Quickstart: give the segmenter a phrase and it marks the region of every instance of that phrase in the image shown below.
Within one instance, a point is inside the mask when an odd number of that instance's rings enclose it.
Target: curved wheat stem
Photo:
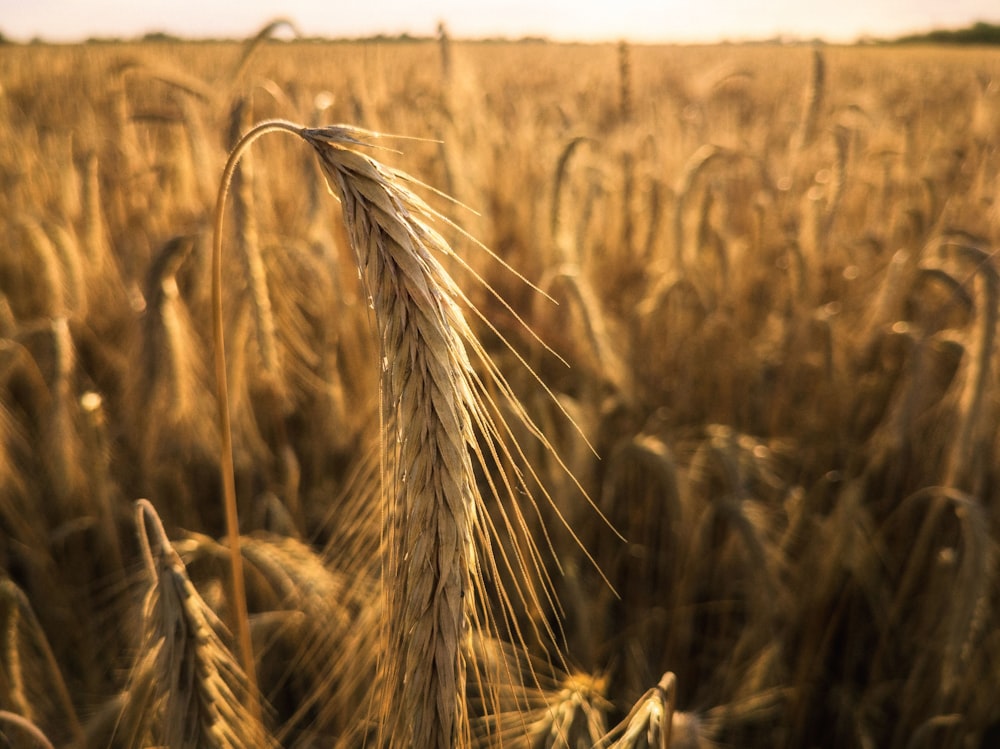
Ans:
[[[3,710],[0,710],[0,724],[5,723],[15,726],[23,733],[30,737],[34,742],[34,744],[45,749],[54,749],[52,744],[38,726],[37,726],[28,719],[18,714]]]

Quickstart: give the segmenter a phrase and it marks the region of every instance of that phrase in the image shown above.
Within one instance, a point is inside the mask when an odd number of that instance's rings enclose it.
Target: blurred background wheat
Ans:
[[[0,47],[0,634],[0,745],[34,746],[26,721],[59,747],[238,746],[251,734],[225,733],[249,687],[235,662],[220,479],[210,331],[211,210],[228,149],[255,121],[276,117],[412,136],[373,154],[474,209],[471,213],[424,190],[424,198],[466,230],[441,230],[458,256],[441,261],[483,316],[468,322],[554,453],[517,426],[511,436],[521,451],[495,454],[476,468],[483,488],[518,473],[539,503],[511,524],[500,501],[482,508],[499,532],[493,554],[533,541],[528,566],[549,585],[517,606],[518,575],[498,564],[472,617],[510,610],[503,627],[476,628],[466,681],[471,743],[486,746],[992,747],[999,731],[998,376],[1000,52],[961,49],[776,46],[677,47],[456,42],[443,33],[438,43],[107,44]],[[340,212],[308,147],[276,137],[246,155],[234,183],[223,276],[237,492],[256,669],[268,746],[378,746],[390,688],[377,677],[385,653],[379,340]],[[479,249],[478,238],[538,290]]]

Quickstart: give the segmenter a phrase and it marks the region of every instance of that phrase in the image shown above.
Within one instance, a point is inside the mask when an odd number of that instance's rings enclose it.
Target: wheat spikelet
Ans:
[[[545,703],[543,707],[513,719],[517,722],[528,721],[527,745],[534,749],[578,749],[595,747],[607,732],[605,714],[611,707],[605,695],[606,683],[603,678],[582,674],[572,674],[567,677],[555,692],[543,693]],[[511,744],[518,747],[516,738]]]
[[[216,173],[214,168],[217,157],[217,148],[208,135],[200,106],[202,100],[195,96],[178,96],[178,101],[182,120],[187,136],[187,141],[183,161],[176,167],[191,172],[188,177],[194,188],[188,199],[194,203],[193,207],[209,204],[214,193]],[[183,196],[178,196],[179,202],[183,203]]]
[[[546,297],[556,299],[564,309],[563,314],[571,318],[562,317],[557,321],[558,329],[542,331],[545,340],[563,344],[562,348],[571,351],[573,356],[567,354],[575,369],[582,369],[588,380],[609,388],[625,397],[628,390],[628,374],[614,346],[615,337],[609,329],[608,316],[595,289],[577,265],[561,265],[553,268],[539,282],[539,288],[546,292]],[[535,315],[536,319],[544,320],[544,310],[536,309]],[[589,350],[579,351],[583,344],[589,345]],[[571,324],[578,321],[578,325]]]
[[[87,293],[80,247],[75,234],[70,231],[60,224],[52,224],[49,229],[53,237],[53,241],[62,269],[64,284],[64,303],[67,308],[67,313],[75,320],[85,319],[87,314]]]
[[[640,258],[647,265],[654,259],[659,236],[662,217],[662,180],[653,174],[648,177],[647,194],[648,202],[646,208],[646,213],[648,217],[648,221],[645,238],[642,244]]]
[[[801,152],[810,146],[815,138],[820,114],[825,99],[826,69],[825,58],[821,49],[813,48],[811,72],[809,83],[805,92],[805,104],[796,137],[795,150]]]
[[[21,218],[19,222],[20,229],[26,241],[23,245],[22,266],[10,270],[22,277],[16,296],[12,301],[18,307],[22,317],[56,317],[64,315],[66,311],[66,291],[63,269],[56,246],[38,221],[30,218]],[[28,283],[25,277],[29,277],[41,283]]]
[[[26,453],[29,449],[24,427],[6,401],[0,404],[0,485],[3,489],[4,498],[0,503],[0,516],[8,525],[8,532],[17,535],[12,528],[22,525],[27,534],[25,538],[35,535],[26,521],[28,515],[37,518],[42,517],[42,508],[32,500],[28,500],[24,521],[16,521],[12,518],[22,514],[16,498],[25,496],[24,487],[26,480],[17,458],[18,453]],[[7,394],[14,388],[19,392],[18,405],[29,413],[39,413],[44,411],[51,397],[48,386],[36,360],[26,346],[6,336],[0,336],[0,392]],[[0,317],[11,311],[4,303],[5,298],[0,298]],[[11,336],[15,325],[10,321]]]
[[[698,178],[713,162],[728,157],[729,151],[713,145],[703,145],[689,158],[682,172],[675,189],[676,200],[673,224],[674,260],[678,269],[687,268],[687,257],[689,253],[684,228],[685,217],[688,201],[692,198]]]
[[[437,31],[437,35],[439,46],[439,51],[443,78],[446,80],[450,77],[452,70],[452,62],[451,39],[445,22],[443,20],[438,22]]]
[[[981,492],[981,457],[977,455],[977,447],[982,429],[984,399],[991,372],[1000,303],[1000,275],[993,262],[993,254],[982,248],[963,242],[961,238],[946,238],[942,242],[942,251],[950,250],[974,266],[976,272],[978,299],[975,329],[976,345],[973,360],[969,366],[961,396],[959,429],[950,453],[943,484],[947,486],[968,490],[972,495]]]
[[[105,332],[109,326],[114,324],[114,312],[126,303],[127,294],[120,264],[111,244],[106,202],[111,202],[102,192],[100,174],[100,162],[96,152],[92,151],[86,155],[82,169],[81,187],[82,219],[83,225],[76,231],[83,284],[85,294],[81,293],[79,302],[87,301],[87,323],[97,331]],[[131,149],[119,138],[119,143],[127,158]],[[92,300],[100,300],[100,304],[95,304]]]
[[[610,452],[601,495],[601,507],[629,541],[628,546],[614,545],[601,556],[602,562],[615,579],[624,581],[618,586],[621,597],[621,610],[647,612],[671,608],[679,586],[675,584],[683,556],[679,551],[683,512],[680,470],[669,447],[653,435],[638,435],[617,443]],[[669,640],[660,636],[663,624],[661,617],[650,616],[630,626],[628,635],[643,646],[626,654],[618,669],[615,692],[638,693],[649,683],[658,664],[667,661]],[[598,641],[606,641],[613,635],[608,630]]]
[[[696,537],[703,547],[695,546],[690,555],[696,559],[712,556],[717,567],[732,564],[730,544],[721,544],[711,534],[712,527],[718,519],[727,524],[741,543],[745,561],[732,568],[742,570],[730,576],[732,583],[738,574],[749,574],[749,580],[739,584],[752,603],[751,610],[761,626],[749,628],[758,636],[766,637],[786,603],[779,573],[785,563],[770,533],[772,517],[758,492],[768,484],[767,448],[744,435],[740,435],[727,426],[709,427],[709,435],[692,456],[689,468],[690,487],[694,495],[706,497],[711,504],[702,514],[701,531]],[[684,584],[697,584],[685,579]]]
[[[144,605],[144,649],[155,661],[157,687],[162,703],[161,740],[169,747],[215,747],[219,749],[240,749],[275,745],[262,726],[247,709],[249,684],[247,678],[217,633],[222,625],[191,583],[183,563],[168,539],[153,506],[145,499],[136,504],[136,520],[151,586]]]
[[[555,247],[558,260],[565,263],[579,263],[579,244],[571,242],[568,236],[564,236],[563,221],[563,187],[567,180],[567,174],[572,157],[582,145],[593,140],[583,136],[571,138],[564,146],[557,161],[552,187],[549,226],[550,238]]]
[[[237,234],[237,242],[248,286],[250,302],[254,320],[259,361],[259,376],[266,389],[274,391],[274,397],[279,398],[282,382],[275,324],[266,268],[261,251],[255,205],[255,173],[252,154],[246,153],[232,179],[233,204]],[[230,133],[233,140],[250,125],[250,101],[242,97],[232,111]]]
[[[966,490],[973,496],[982,491],[983,477],[982,433],[985,407],[983,399],[992,366],[1000,290],[1000,279],[988,253],[959,237],[941,237],[938,248],[942,253],[953,252],[961,259],[974,263],[975,276],[983,298],[977,306],[974,328],[976,350],[956,378],[960,382],[957,429],[947,454],[942,489],[932,493],[930,505],[917,530],[889,613],[888,625],[883,632],[880,652],[885,645],[889,634],[902,618],[904,609],[921,582],[922,571],[934,550],[934,540],[940,532],[941,519],[954,494]],[[953,690],[955,661],[977,626],[972,617],[981,596],[975,590],[950,611],[947,643],[950,652],[945,664],[944,682]],[[973,545],[976,535],[967,532],[966,538],[971,547],[964,559],[974,559],[960,569],[965,573],[969,564],[982,571],[990,555],[985,551],[973,552],[984,547],[981,542]],[[974,512],[975,504],[970,503],[956,512],[963,520]],[[963,621],[959,624],[954,614],[955,609],[963,611]],[[975,573],[966,573],[965,579],[981,577]]]
[[[619,95],[619,118],[621,123],[631,122],[633,115],[633,90],[631,54],[629,44],[624,40],[619,42],[618,49]]]
[[[45,729],[56,740],[83,746],[83,732],[64,680],[47,638],[24,592],[11,581],[0,579],[0,708],[17,715],[40,730]]]
[[[914,549],[913,563],[929,559],[937,561],[939,566],[955,573],[940,596],[949,596],[950,604],[940,618],[941,636],[935,639],[940,651],[941,697],[946,701],[943,706],[951,707],[961,703],[956,694],[961,680],[960,675],[969,669],[974,644],[985,626],[986,603],[995,573],[996,546],[989,535],[987,513],[981,502],[974,497],[944,488],[931,487],[905,500],[909,505],[919,500],[929,500],[933,507],[938,503],[949,505],[960,527],[960,543],[956,562],[951,546],[935,554],[933,549]],[[910,688],[919,691],[918,679],[911,679]],[[939,611],[928,612],[935,622],[939,617]]]
[[[295,37],[302,37],[301,33],[294,21],[285,17],[280,17],[271,20],[266,24],[252,37],[245,41],[238,61],[228,75],[229,82],[235,83],[241,80],[249,66],[251,60],[259,48],[273,36],[276,31],[283,27],[287,28]]]
[[[242,538],[241,548],[246,566],[249,593],[254,600],[271,602],[265,622],[256,617],[252,624],[265,694],[281,722],[273,735],[283,744],[298,734],[317,736],[317,740],[364,736],[366,721],[360,720],[380,684],[375,680],[379,645],[377,578],[361,568],[345,571],[333,568],[325,558],[300,541],[269,535],[257,534]],[[206,558],[228,562],[228,548],[205,536],[194,534],[174,546],[191,567]]]
[[[378,658],[380,654],[377,617],[381,615],[376,578],[329,569],[323,558],[304,545],[289,539],[255,537],[247,540],[243,547],[248,566],[260,573],[282,598],[282,605],[307,614],[294,630],[288,633],[291,656],[282,666],[279,683],[300,682],[302,693],[284,729],[276,735],[279,740],[302,723],[322,735],[339,737],[342,742],[350,736],[363,736],[368,726],[360,718],[382,685],[376,678]]]
[[[144,323],[142,373],[143,409],[162,408],[164,424],[181,424],[191,421],[198,409],[196,395],[199,385],[197,338],[177,281],[177,273],[191,252],[194,244],[191,237],[177,236],[168,241],[159,251],[150,267],[145,292],[147,309]]]
[[[100,267],[110,252],[108,244],[108,234],[103,210],[100,180],[100,165],[97,153],[92,151],[85,157],[84,174],[82,181],[82,196],[84,227],[83,246],[85,255],[92,265]]]
[[[550,703],[542,721],[532,726],[532,734],[535,738],[534,745],[538,747],[538,738],[540,733],[546,747],[566,747],[570,749],[595,746],[606,732],[606,715],[610,708],[610,703],[605,695],[606,681],[603,677],[594,677],[587,674],[573,674],[565,680],[554,701]]]
[[[56,317],[49,322],[47,347],[52,356],[51,363],[50,391],[52,396],[45,419],[45,450],[44,455],[55,495],[62,511],[71,516],[83,499],[85,476],[79,457],[82,448],[77,425],[78,403],[73,390],[77,365],[75,347],[68,322],[65,317]]]
[[[164,498],[163,514],[171,521],[189,526],[197,523],[194,518],[207,517],[204,508],[199,508],[190,488],[177,474],[190,474],[196,469],[213,470],[214,450],[218,435],[211,420],[203,416],[211,407],[211,392],[203,359],[204,346],[178,278],[182,267],[194,253],[195,238],[182,235],[171,238],[156,253],[148,270],[143,292],[146,304],[137,351],[136,373],[130,381],[131,420],[138,435],[138,454],[145,487]]]
[[[831,175],[830,194],[827,202],[826,213],[822,226],[825,240],[831,235],[841,204],[847,181],[847,166],[851,132],[846,127],[837,127],[832,134],[834,142],[836,157],[834,167]]]
[[[658,684],[643,695],[619,726],[610,732],[609,737],[621,735],[610,745],[610,749],[669,749],[674,745],[671,739],[675,713],[676,689],[676,676],[669,672],[664,674]]]
[[[469,679],[475,687],[500,688],[492,705],[473,689],[470,702],[477,707],[487,708],[477,719],[476,747],[510,747],[514,749],[586,749],[597,746],[606,732],[606,713],[613,708],[606,696],[607,678],[603,675],[592,675],[583,672],[540,674],[546,670],[538,666],[532,657],[502,642],[477,636],[473,644],[476,657],[475,673]]]
[[[162,688],[159,682],[158,651],[140,653],[133,665],[125,688],[118,692],[87,724],[87,746],[118,747],[125,749],[144,749],[155,744],[154,736],[159,728],[158,721],[161,702]]]

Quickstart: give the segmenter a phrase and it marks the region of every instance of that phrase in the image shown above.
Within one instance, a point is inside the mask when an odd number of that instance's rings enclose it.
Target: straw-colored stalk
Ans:
[[[53,745],[39,727],[26,718],[18,714],[4,710],[0,710],[0,724],[6,724],[14,726],[23,734],[31,738],[34,745],[46,749],[53,749]],[[0,735],[7,739],[7,731],[0,731]]]
[[[255,204],[255,172],[252,154],[246,153],[241,160],[239,169],[234,173],[232,183],[233,203],[238,246],[248,288],[248,294],[253,315],[259,359],[260,377],[262,383],[275,402],[280,401],[282,379],[280,368],[277,337],[266,268],[261,250]],[[245,98],[239,100],[232,113],[230,135],[235,140],[250,124],[250,101]]]
[[[796,149],[800,151],[810,146],[813,142],[817,133],[819,120],[825,97],[826,79],[826,67],[824,54],[820,48],[813,48],[811,75],[805,94],[804,108],[796,137]]]
[[[631,121],[633,116],[632,69],[630,47],[625,40],[619,42],[618,51],[619,85],[619,111],[620,121],[624,123]]]

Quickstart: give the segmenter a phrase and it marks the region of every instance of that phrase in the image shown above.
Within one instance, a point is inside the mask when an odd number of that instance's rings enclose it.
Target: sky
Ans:
[[[148,0],[0,0],[0,33],[19,42],[38,38],[55,42],[72,42],[94,37],[135,38],[149,32],[163,32],[179,36],[209,38],[251,36],[276,17],[292,19],[304,36],[350,37],[406,33],[421,36],[432,35],[443,20],[454,38],[543,36],[558,41],[708,42],[787,37],[849,43],[865,36],[887,37],[937,28],[959,28],[978,21],[1000,24],[1000,3],[996,0],[717,0],[395,0]]]

